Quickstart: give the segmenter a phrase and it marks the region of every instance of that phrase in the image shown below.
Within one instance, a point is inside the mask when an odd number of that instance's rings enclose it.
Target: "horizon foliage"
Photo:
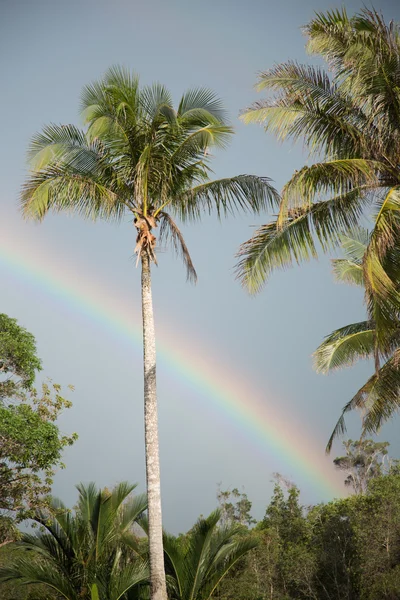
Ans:
[[[47,504],[55,470],[63,467],[62,454],[64,448],[73,444],[77,438],[76,434],[66,435],[61,432],[56,422],[63,410],[70,408],[72,403],[63,397],[61,387],[52,381],[44,382],[37,389],[33,386],[36,373],[41,370],[41,362],[37,354],[35,337],[17,324],[17,320],[1,313],[0,318],[0,370],[3,377],[0,382],[0,544],[13,535],[14,524],[29,517],[39,507]]]
[[[372,469],[362,493],[312,506],[302,506],[299,496],[300,491],[294,484],[286,485],[283,478],[278,478],[263,518],[251,528],[237,519],[243,510],[243,500],[251,504],[244,492],[231,500],[229,513],[221,520],[221,511],[217,510],[206,518],[201,517],[185,535],[175,536],[164,533],[165,563],[169,600],[206,600],[210,598],[231,600],[398,600],[400,593],[400,480],[398,461],[393,461],[386,471]],[[135,520],[147,531],[147,520],[139,517],[146,503],[143,496],[126,503],[132,486],[100,491],[93,485],[79,486],[80,498],[74,511],[67,511],[60,501],[54,504],[55,513],[37,514],[38,521],[45,528],[33,535],[23,534],[21,542],[0,547],[1,578],[0,593],[3,600],[148,600],[148,547],[146,538],[138,538],[131,526]],[[347,455],[351,458],[354,442],[345,446]],[[368,456],[372,440],[365,440],[365,449]],[[127,590],[120,594],[122,579]],[[223,507],[226,496],[219,499]],[[377,443],[376,451],[383,450]],[[62,590],[61,596],[54,588]]]

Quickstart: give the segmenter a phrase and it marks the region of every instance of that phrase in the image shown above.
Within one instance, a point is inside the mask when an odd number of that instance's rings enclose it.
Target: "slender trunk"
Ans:
[[[146,470],[148,505],[149,539],[151,595],[151,600],[167,600],[166,583],[164,566],[160,482],[157,401],[156,388],[156,360],[155,337],[151,286],[150,258],[145,250],[141,255],[142,269],[142,308],[143,330],[144,366],[144,398],[145,432]]]

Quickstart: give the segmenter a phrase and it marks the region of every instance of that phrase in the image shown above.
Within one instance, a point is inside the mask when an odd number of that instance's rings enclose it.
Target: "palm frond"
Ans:
[[[23,186],[21,197],[21,209],[25,217],[41,221],[49,211],[75,213],[94,220],[100,218],[114,219],[119,220],[123,215],[125,208],[124,204],[118,201],[118,197],[114,191],[110,189],[92,173],[84,173],[60,166],[56,166],[34,173]]]
[[[121,511],[120,522],[119,527],[120,531],[124,532],[132,526],[134,522],[137,522],[147,508],[147,494],[141,494],[134,497],[134,498],[124,504]]]
[[[363,259],[370,240],[370,235],[367,229],[360,227],[356,227],[346,235],[342,235],[341,240],[341,245],[347,257],[352,261],[358,264],[362,264]]]
[[[389,275],[384,264],[385,259],[395,243],[400,237],[400,185],[390,189],[379,206],[379,210],[375,218],[374,226],[365,255],[364,266],[364,273],[365,283],[367,290],[382,298],[392,295],[397,296],[397,291],[393,281]]]
[[[216,96],[214,92],[206,88],[195,88],[187,91],[182,97],[177,112],[180,117],[197,117],[202,115],[201,111],[211,115],[220,122],[226,123],[227,119],[227,113],[221,100]]]
[[[90,122],[94,119],[102,115],[114,116],[116,118],[121,115],[126,121],[128,114],[131,122],[135,122],[138,109],[139,89],[139,78],[135,73],[117,65],[108,69],[101,80],[85,86],[81,96],[81,110],[85,122]]]
[[[175,115],[172,106],[172,98],[170,93],[166,87],[158,83],[149,86],[145,86],[140,92],[139,102],[150,124],[154,126],[157,119],[161,116],[165,117],[168,121],[176,121],[176,115],[174,120],[172,115]]]
[[[202,591],[202,595],[205,600],[208,600],[213,597],[219,585],[223,579],[235,564],[244,556],[258,546],[258,539],[249,537],[247,539],[237,540],[224,549],[218,556],[218,564],[211,574],[210,572],[205,580],[205,584]]]
[[[174,536],[164,532],[163,537],[163,544],[165,559],[165,567],[167,576],[169,579],[172,586],[178,594],[178,598],[183,598],[183,594],[185,583],[185,576],[187,572],[186,564],[184,554],[184,548],[181,540],[179,540]]]
[[[350,411],[356,409],[362,409],[364,413],[363,420],[363,433],[376,433],[385,421],[392,417],[395,412],[400,408],[400,357],[398,349],[391,358],[375,373],[368,380],[345,406],[342,411],[341,416],[332,433],[327,446],[327,452],[330,452],[334,439],[346,432],[345,415]]]
[[[277,65],[260,75],[258,89],[268,89],[275,93],[276,97],[256,102],[242,114],[241,118],[247,123],[263,123],[266,129],[272,132],[281,140],[289,138],[295,142],[302,136],[311,153],[320,153],[322,147],[329,157],[348,156],[356,154],[366,147],[366,130],[371,131],[372,127],[363,111],[358,107],[351,96],[333,82],[323,70],[309,66],[300,65],[292,62]]]
[[[336,281],[364,287],[364,280],[363,267],[360,265],[350,260],[346,259],[332,259],[333,273]]]
[[[111,501],[112,507],[114,511],[118,511],[123,503],[125,502],[127,498],[137,486],[137,484],[132,484],[126,481],[121,482],[114,487],[111,493]]]
[[[77,600],[78,597],[73,587],[66,576],[61,572],[55,569],[53,565],[46,560],[39,561],[33,560],[27,557],[18,557],[11,566],[4,567],[0,567],[0,582],[13,582],[18,585],[41,584],[53,590],[66,600]]]
[[[136,561],[121,568],[119,567],[116,573],[113,574],[110,586],[110,593],[109,600],[119,600],[125,596],[125,595],[132,587],[147,583],[149,582],[149,574],[150,574],[148,561],[137,559]]]
[[[354,189],[344,195],[316,203],[307,208],[301,209],[292,209],[289,213],[289,217],[280,228],[274,222],[261,226],[248,241],[242,244],[237,255],[239,260],[236,266],[237,277],[244,287],[251,293],[259,292],[267,280],[272,271],[278,268],[283,269],[295,264],[318,257],[315,236],[325,251],[340,244],[341,235],[353,229],[357,223],[365,204],[370,200],[363,196],[358,189]]]
[[[197,279],[197,274],[181,231],[171,217],[164,211],[160,211],[159,216],[161,221],[160,232],[160,243],[167,242],[170,238],[173,248],[177,255],[180,255],[186,267],[187,275],[187,280],[196,283]]]
[[[275,189],[270,183],[270,179],[251,175],[240,175],[235,177],[222,179],[203,183],[183,193],[171,202],[171,209],[178,214],[182,220],[195,220],[199,219],[203,211],[210,213],[215,212],[219,218],[240,210],[245,212],[258,213],[264,210],[269,206],[276,207],[279,201],[279,196]]]
[[[369,358],[374,355],[375,347],[375,329],[373,323],[366,321],[343,327],[331,333],[318,348],[313,355],[314,359],[314,367],[318,373],[326,373],[333,370],[345,367],[352,366],[357,360],[362,359]]]
[[[316,163],[309,167],[305,166],[300,171],[295,173],[282,190],[282,199],[277,223],[281,225],[287,217],[289,209],[308,206],[319,199],[325,199],[327,195],[332,196],[343,196],[357,189],[359,194],[365,193],[378,185],[376,170],[378,166],[376,162],[360,159],[345,159]]]

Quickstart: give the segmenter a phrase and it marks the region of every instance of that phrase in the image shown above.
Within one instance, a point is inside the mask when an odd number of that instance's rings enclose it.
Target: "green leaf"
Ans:
[[[375,348],[375,330],[373,324],[367,321],[352,324],[334,331],[327,337],[314,353],[314,367],[317,372],[324,373],[341,368],[351,366],[358,360],[373,357]]]

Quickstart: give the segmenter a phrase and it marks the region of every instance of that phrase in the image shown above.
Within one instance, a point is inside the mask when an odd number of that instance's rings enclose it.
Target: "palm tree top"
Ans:
[[[287,267],[316,257],[320,249],[325,251],[341,244],[341,235],[359,224],[361,216],[371,209],[378,226],[373,234],[366,285],[378,287],[381,283],[387,293],[392,285],[383,275],[380,263],[383,251],[393,242],[395,228],[392,216],[398,209],[400,182],[400,97],[397,92],[400,82],[400,25],[393,22],[386,24],[378,11],[364,9],[350,18],[344,8],[317,14],[305,28],[308,51],[321,57],[327,62],[328,70],[291,61],[279,64],[260,74],[258,89],[270,92],[266,99],[256,102],[241,116],[245,122],[260,122],[279,139],[301,140],[315,162],[295,172],[282,190],[278,218],[263,226],[240,249],[237,270],[239,279],[250,292],[258,293],[274,269]]]
[[[25,217],[40,220],[51,210],[76,212],[90,218],[120,219],[128,211],[138,223],[137,228],[144,224],[146,232],[140,236],[138,253],[144,244],[155,261],[154,242],[151,230],[161,223],[160,238],[171,236],[173,244],[186,261],[189,276],[193,278],[195,274],[181,235],[172,217],[177,217],[183,221],[199,219],[203,212],[215,211],[219,218],[239,209],[257,213],[277,204],[278,196],[269,179],[252,175],[243,175],[213,180],[210,164],[213,148],[225,148],[233,132],[221,100],[211,91],[203,88],[193,89],[183,94],[175,110],[170,93],[162,84],[140,87],[138,76],[120,67],[111,67],[103,78],[85,87],[81,99],[81,111],[86,127],[83,131],[72,125],[48,125],[32,139],[28,153],[31,171],[21,193],[21,208]]]
[[[101,600],[120,600],[126,597],[126,593],[137,586],[148,584],[149,572],[147,561],[139,555],[137,539],[132,528],[147,508],[147,501],[145,495],[129,497],[136,486],[123,481],[112,490],[99,490],[94,483],[78,485],[79,498],[74,511],[70,511],[58,499],[53,499],[50,511],[37,511],[35,521],[43,527],[34,534],[24,533],[20,541],[13,544],[17,550],[10,565],[0,567],[0,582],[11,581],[21,585],[32,584],[40,584],[56,593],[58,597],[73,600],[92,597]]]

